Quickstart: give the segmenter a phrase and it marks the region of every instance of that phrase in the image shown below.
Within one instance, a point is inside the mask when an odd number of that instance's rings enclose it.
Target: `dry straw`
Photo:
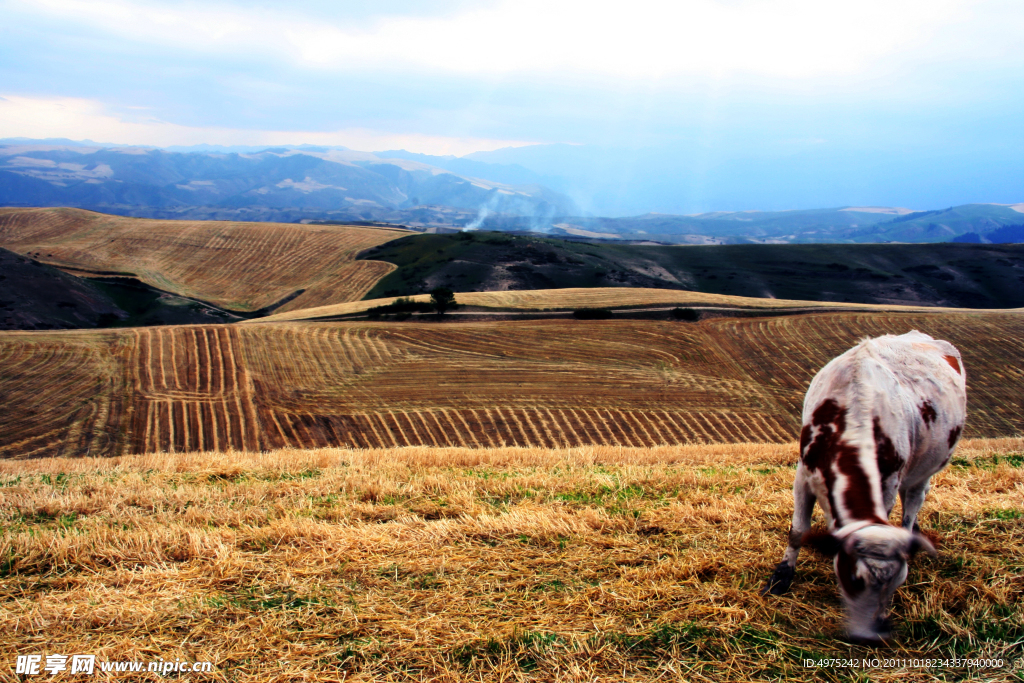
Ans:
[[[921,522],[942,541],[939,559],[916,558],[896,601],[897,642],[889,657],[992,656],[1007,662],[1000,669],[817,669],[803,667],[804,658],[880,656],[841,642],[841,609],[829,561],[805,555],[791,596],[765,599],[757,592],[782,550],[790,509],[795,444],[696,445],[664,448],[288,450],[265,453],[195,453],[0,462],[0,564],[0,650],[12,668],[15,654],[92,653],[100,660],[210,660],[216,671],[185,680],[264,681],[366,681],[915,680],[1020,680],[1011,662],[1023,657],[1024,529],[1024,439],[967,440],[950,468],[936,478]],[[131,680],[157,680],[150,672]]]

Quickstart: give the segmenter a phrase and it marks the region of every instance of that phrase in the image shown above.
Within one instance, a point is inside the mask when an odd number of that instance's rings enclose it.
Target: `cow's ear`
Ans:
[[[924,551],[931,557],[937,557],[937,552],[931,540],[922,533],[914,532],[910,541],[908,549],[908,555],[912,557],[918,552]]]
[[[818,532],[808,532],[802,537],[802,545],[808,545],[824,555],[831,557],[837,554],[843,544],[835,536],[828,532],[816,531]]]

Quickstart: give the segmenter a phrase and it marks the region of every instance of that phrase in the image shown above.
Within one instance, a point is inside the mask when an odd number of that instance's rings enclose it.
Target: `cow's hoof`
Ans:
[[[761,592],[762,595],[782,595],[788,592],[792,583],[795,573],[795,568],[784,562],[778,565],[764,587]]]
[[[889,633],[883,634],[848,634],[845,640],[851,644],[867,647],[880,648],[889,647],[891,644],[891,639]]]
[[[877,619],[874,627],[879,637],[884,641],[889,641],[892,636],[893,624],[890,617],[886,617],[881,619]]]

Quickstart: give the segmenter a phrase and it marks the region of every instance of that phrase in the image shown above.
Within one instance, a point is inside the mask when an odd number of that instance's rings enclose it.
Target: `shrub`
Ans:
[[[573,317],[582,320],[599,320],[610,319],[613,315],[611,310],[600,308],[585,308],[581,309],[573,310]]]
[[[671,314],[674,319],[688,321],[695,321],[699,320],[700,316],[699,312],[691,308],[682,308],[679,307],[672,309]]]
[[[434,310],[433,304],[426,302],[421,302],[415,301],[408,297],[402,297],[387,305],[373,307],[367,310],[367,313],[370,318],[375,319],[387,314],[403,314],[407,318],[411,313],[418,312],[430,312]]]

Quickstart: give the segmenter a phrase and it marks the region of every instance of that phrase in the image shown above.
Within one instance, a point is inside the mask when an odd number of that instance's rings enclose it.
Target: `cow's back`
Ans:
[[[825,366],[812,381],[805,400],[803,415],[803,427],[821,422],[822,406],[837,405],[832,410],[843,410],[842,442],[861,453],[860,460],[867,469],[877,469],[882,480],[895,473],[913,479],[926,479],[946,465],[963,428],[966,411],[965,372],[959,351],[950,343],[914,331],[900,336],[891,335],[865,340]]]

